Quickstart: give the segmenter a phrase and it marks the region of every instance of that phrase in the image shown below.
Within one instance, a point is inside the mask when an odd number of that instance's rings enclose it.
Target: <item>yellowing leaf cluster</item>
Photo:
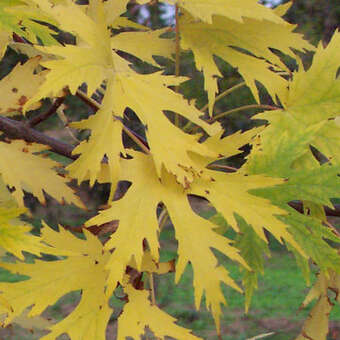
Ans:
[[[1,263],[1,267],[27,277],[15,283],[0,282],[0,311],[6,315],[4,325],[15,321],[29,309],[28,317],[38,316],[70,291],[82,292],[78,304],[66,318],[48,327],[49,333],[40,339],[51,340],[66,332],[72,340],[104,340],[106,328],[112,314],[110,299],[117,287],[123,290],[125,305],[118,319],[118,339],[138,338],[148,327],[158,338],[199,339],[188,330],[175,324],[175,319],[159,309],[141,284],[143,274],[160,275],[175,269],[175,282],[179,281],[188,264],[192,267],[195,305],[200,308],[202,297],[212,314],[219,333],[222,307],[226,302],[221,285],[226,285],[242,293],[242,289],[231,277],[216,255],[216,251],[238,263],[242,269],[247,311],[259,274],[263,272],[263,255],[268,253],[266,231],[288,247],[308,270],[308,259],[313,260],[323,271],[307,299],[319,298],[304,328],[303,334],[325,340],[330,305],[327,301],[327,287],[339,289],[340,255],[325,239],[339,243],[339,236],[330,229],[323,212],[323,205],[331,206],[331,199],[339,196],[339,125],[340,105],[338,70],[340,57],[340,32],[335,33],[328,47],[317,47],[312,66],[306,71],[293,51],[314,50],[282,17],[287,7],[274,11],[261,5],[255,0],[168,0],[180,11],[175,39],[171,28],[153,30],[125,18],[128,0],[90,0],[88,6],[69,0],[37,0],[5,1],[0,4],[0,55],[4,53],[13,33],[30,41],[33,45],[23,50],[32,58],[22,65],[18,65],[0,81],[0,89],[6,98],[0,100],[0,122],[12,122],[14,129],[20,125],[6,117],[38,108],[42,99],[60,96],[66,87],[72,95],[85,95],[78,88],[86,88],[87,100],[95,111],[85,119],[70,124],[72,128],[89,131],[89,137],[73,148],[73,162],[58,174],[59,163],[45,156],[46,146],[4,139],[0,143],[0,250],[11,253],[18,258],[16,263]],[[219,123],[204,118],[204,113],[180,94],[177,87],[189,78],[164,74],[158,56],[178,61],[181,49],[192,51],[197,69],[203,73],[210,117],[214,112],[215,95],[219,92],[217,79],[221,74],[215,62],[216,55],[235,67],[259,103],[260,99],[256,82],[261,82],[280,109],[258,114],[256,118],[268,120],[266,125],[222,138],[223,132]],[[58,232],[45,225],[39,237],[29,234],[31,228],[20,221],[26,191],[45,203],[45,193],[60,201],[84,207],[67,183],[72,177],[80,183],[89,179],[91,187],[96,181],[110,183],[111,193],[107,207],[85,223],[86,227],[117,224],[106,241],[84,229],[82,240],[60,226]],[[163,226],[160,216],[170,217],[178,244],[176,263],[160,263],[160,236]],[[208,202],[225,224],[237,233],[236,241],[229,239],[218,230],[215,222],[196,214],[190,203],[193,195]],[[248,144],[253,146],[242,168],[218,172],[217,161],[241,153],[240,148]],[[127,109],[135,113],[144,129],[146,141],[139,139],[125,125]],[[51,35],[51,30],[38,22],[55,26],[73,35],[73,43],[59,44]],[[132,185],[120,200],[111,201],[118,181],[129,181]],[[290,77],[289,68],[274,50],[298,60],[299,70]],[[158,69],[147,73],[138,72],[130,55]],[[140,151],[128,149],[122,140],[124,132],[137,141]],[[287,203],[299,199],[310,215],[295,212]],[[312,152],[311,147],[321,153],[328,163],[322,165]],[[23,250],[35,255],[34,263],[24,262]],[[318,330],[313,319],[322,317],[322,327]],[[183,127],[182,120],[194,127],[189,133]],[[52,261],[44,261],[44,253],[54,257]],[[94,93],[100,94],[98,101],[91,98]]]

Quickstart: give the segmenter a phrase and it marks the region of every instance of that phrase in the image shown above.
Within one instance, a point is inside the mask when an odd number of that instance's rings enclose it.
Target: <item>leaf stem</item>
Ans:
[[[152,305],[156,306],[155,290],[154,286],[154,282],[153,273],[150,272],[149,275],[150,288],[151,296],[151,301]]]
[[[175,10],[175,76],[178,77],[180,73],[180,41],[179,22],[179,8],[177,4],[176,3]],[[176,112],[174,118],[174,122],[175,126],[179,126],[180,125],[179,116]],[[179,92],[179,86],[175,86],[175,92]]]
[[[52,105],[47,111],[40,114],[30,119],[27,123],[29,127],[33,127],[37,125],[48,118],[55,113],[60,106],[61,106],[65,99],[65,97],[59,97],[54,101]]]
[[[238,171],[238,169],[234,167],[225,165],[216,164],[212,164],[208,166],[208,168],[212,168],[223,169],[234,171]]]
[[[167,220],[168,216],[167,209],[163,208],[163,209],[160,214],[158,221],[159,221],[159,228],[161,231],[164,226]]]
[[[234,91],[246,85],[245,81],[240,83],[235,85],[227,89],[217,96],[215,98],[214,104],[219,100],[226,96],[230,94]],[[183,128],[183,131],[188,131],[194,125],[193,123],[189,121]],[[199,110],[203,112],[207,109],[208,109],[209,103],[206,104]]]
[[[140,136],[122,124],[123,131],[146,153],[149,154],[150,150],[146,141]],[[90,106],[96,110],[99,110],[101,106],[100,103],[89,97],[82,91],[81,90],[77,90],[76,95]]]
[[[227,89],[221,93],[217,96],[215,98],[214,104],[218,101],[224,97],[228,95],[234,91],[246,85],[245,81],[235,85]],[[205,104],[200,110],[203,111],[207,110],[209,106],[209,103]]]
[[[210,123],[214,122],[217,120],[224,117],[224,116],[237,112],[250,109],[259,109],[276,110],[280,108],[278,107],[269,105],[257,104],[253,104],[249,105],[246,105],[229,110],[221,113],[215,116],[214,116],[207,121]]]

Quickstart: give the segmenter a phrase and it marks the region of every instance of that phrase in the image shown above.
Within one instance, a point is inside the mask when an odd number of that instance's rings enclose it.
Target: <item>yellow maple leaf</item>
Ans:
[[[0,30],[0,60],[1,60],[5,53],[8,45],[11,40],[11,34],[7,32],[3,31]]]
[[[54,18],[60,25],[64,29],[76,34],[78,40],[76,46],[72,45],[47,47],[39,47],[40,51],[56,55],[59,59],[46,61],[41,63],[44,67],[50,69],[45,82],[33,98],[25,106],[26,110],[33,103],[45,97],[57,95],[56,94],[67,85],[74,94],[78,88],[82,83],[86,82],[88,87],[88,91],[91,95],[101,83],[113,73],[112,52],[110,46],[110,35],[107,29],[104,11],[102,1],[98,2],[96,9],[91,12],[92,18],[84,13],[81,7],[70,1],[68,1],[63,4],[53,5],[46,1],[32,0],[38,4],[43,10]],[[77,20],[73,20],[76,16]]]
[[[164,28],[166,29],[153,30],[138,32],[125,32],[118,34],[111,38],[111,47],[116,50],[120,50],[131,54],[155,66],[159,65],[154,61],[153,56],[160,56],[164,57],[171,58],[171,55],[175,53],[175,42],[171,39],[160,38],[161,35],[167,32],[168,28]]]
[[[181,185],[176,182],[174,176],[163,171],[161,179],[159,179],[151,157],[143,154],[131,151],[132,160],[122,160],[122,180],[132,181],[132,185],[121,200],[112,202],[112,206],[88,221],[86,225],[101,224],[119,219],[119,227],[105,246],[108,249],[115,249],[109,261],[108,268],[110,272],[109,283],[111,290],[115,288],[118,281],[122,282],[125,272],[125,268],[133,256],[140,271],[143,259],[143,239],[147,240],[152,258],[157,262],[159,258],[158,251],[159,244],[158,239],[158,225],[156,210],[159,203],[163,202],[167,209],[174,226],[178,243],[178,251],[179,257],[176,269],[176,281],[178,282],[189,260],[193,267],[194,276],[195,298],[196,307],[199,308],[203,293],[205,293],[207,306],[212,312],[218,328],[221,311],[220,303],[226,303],[219,283],[222,282],[240,291],[238,287],[230,277],[228,271],[220,265],[210,248],[216,249],[233,260],[247,266],[238,253],[237,249],[230,245],[231,241],[215,232],[215,226],[209,221],[197,215],[191,208],[186,193]],[[148,188],[148,194],[144,196],[137,194]],[[205,275],[209,270],[209,276]]]
[[[120,170],[119,160],[120,158],[120,153],[125,154],[124,147],[122,141],[122,124],[120,120],[114,118],[112,110],[115,97],[112,87],[112,82],[109,81],[102,105],[96,114],[87,119],[80,122],[71,123],[71,126],[80,129],[91,129],[91,135],[88,141],[83,141],[73,150],[73,154],[80,154],[80,157],[67,167],[72,177],[76,178],[80,181],[89,178],[92,186],[97,179],[101,170],[101,162],[106,154],[110,170],[110,174],[108,181],[114,186],[116,185]],[[91,163],[91,167],[87,166]]]
[[[2,95],[0,106],[0,114],[6,116],[16,115],[21,112],[24,105],[36,92],[40,85],[44,82],[45,78],[46,72],[40,72],[36,75],[34,72],[38,65],[41,58],[38,56],[29,60],[24,65],[17,64],[7,76],[0,80],[0,92]],[[38,108],[40,105],[35,105],[34,109]]]
[[[23,205],[24,190],[30,192],[38,198],[41,202],[45,202],[44,191],[59,201],[67,201],[83,208],[83,205],[79,198],[74,194],[71,188],[67,186],[67,179],[58,175],[52,168],[58,167],[59,163],[47,158],[32,154],[46,149],[46,147],[38,144],[31,144],[29,145],[22,141],[13,141],[10,143],[0,142],[0,154],[1,158],[0,167],[0,171],[3,181],[12,188],[16,189],[11,193],[17,200],[19,205]]]
[[[86,240],[78,239],[69,232],[64,231],[59,233],[47,227],[43,227],[42,232],[42,241],[47,244],[51,252],[45,251],[55,255],[63,256],[67,254],[68,258],[48,262],[36,260],[34,264],[18,263],[13,264],[2,263],[2,267],[29,277],[29,279],[13,283],[0,283],[1,296],[7,300],[11,307],[10,311],[3,310],[8,314],[5,324],[9,323],[29,306],[33,306],[28,315],[33,317],[42,313],[49,305],[53,305],[60,298],[71,291],[82,290],[81,300],[74,310],[64,319],[56,324],[49,327],[51,332],[40,339],[53,340],[63,333],[67,333],[74,340],[105,340],[105,331],[112,311],[108,304],[108,298],[105,293],[105,285],[107,274],[105,268],[109,255],[103,248],[99,240],[89,232],[85,230]]]
[[[182,96],[169,89],[168,86],[177,85],[187,79],[183,77],[163,76],[158,73],[144,75],[136,73],[129,67],[129,63],[111,50],[110,33],[106,26],[103,5],[102,1],[92,1],[87,13],[70,1],[53,6],[40,0],[32,0],[62,25],[66,29],[75,34],[80,39],[78,46],[68,45],[64,47],[55,47],[39,48],[46,52],[54,54],[60,59],[44,61],[40,64],[50,69],[45,81],[39,89],[36,95],[26,104],[25,108],[44,97],[55,94],[67,84],[70,88],[71,92],[75,92],[80,84],[85,81],[88,86],[88,92],[91,93],[106,79],[111,85],[106,94],[105,104],[107,113],[100,111],[97,118],[90,118],[91,123],[96,122],[110,121],[109,112],[122,118],[127,107],[133,110],[147,127],[147,137],[159,176],[163,165],[171,172],[176,175],[178,181],[187,187],[195,176],[199,176],[203,169],[194,162],[189,156],[190,152],[212,157],[217,156],[214,151],[197,142],[196,137],[188,135],[170,123],[163,111],[167,110],[180,114],[202,128],[209,134],[214,134],[220,131],[219,124],[210,125],[199,118],[202,114],[199,110],[185,101]],[[99,136],[95,130],[89,142],[82,143],[75,152],[82,152],[82,159],[89,157],[97,160],[102,157],[103,153],[94,150],[93,146],[103,140],[93,136]],[[170,41],[158,42],[162,40],[147,32],[140,32],[142,36],[149,34],[151,40],[156,40],[155,47],[148,52],[140,52],[136,55],[151,62],[154,54],[159,52],[159,47],[165,44],[170,47]],[[137,50],[124,38],[124,33],[111,39],[115,48],[132,52]],[[121,137],[120,124],[111,122],[107,127],[106,133],[100,138],[115,134],[110,140],[118,141]],[[71,169],[79,179],[87,176],[83,161],[79,160]],[[117,150],[123,150],[119,147],[113,149],[108,146],[105,150],[115,154],[111,162],[117,161]],[[95,167],[91,174],[91,183],[98,177],[98,164],[96,160]],[[76,14],[78,20],[72,20]],[[159,131],[167,132],[159,135]],[[80,127],[86,123],[80,123]],[[89,151],[90,156],[86,155]]]
[[[199,340],[200,338],[193,335],[189,330],[175,324],[176,319],[172,317],[157,307],[151,304],[148,298],[148,292],[134,289],[131,285],[127,285],[124,289],[129,298],[129,302],[124,307],[123,313],[121,315],[118,319],[118,327],[117,340],[124,340],[127,338],[139,339],[141,335],[145,333],[145,327],[149,327],[154,334],[158,338],[163,340],[166,335],[179,340]]]
[[[258,19],[259,20],[266,20],[278,23],[283,23],[282,19],[276,15],[268,8],[259,4],[257,0],[244,0],[241,2],[238,0],[212,0],[208,1],[202,0],[162,0],[163,2],[176,3],[181,7],[188,11],[192,16],[208,23],[211,23],[214,16],[221,15],[236,21],[242,22],[245,17]]]
[[[329,283],[330,283],[326,273],[321,273],[318,275],[318,279],[308,294],[304,301],[302,306],[305,306],[311,302],[312,300],[317,299],[317,301],[310,313],[308,319],[304,322],[303,329],[301,333],[295,340],[304,340],[311,339],[326,340],[329,329],[328,325],[329,319],[329,315],[333,305],[328,296],[327,292]]]
[[[309,49],[314,49],[307,41],[303,40],[301,35],[292,32],[295,26],[284,22],[263,21],[259,18],[245,18],[240,22],[218,15],[214,16],[211,23],[199,22],[186,13],[181,18],[179,25],[181,34],[181,46],[185,49],[189,49],[193,51],[196,64],[198,69],[203,71],[205,82],[205,88],[208,92],[209,108],[210,116],[212,112],[215,95],[218,90],[216,76],[221,76],[214,60],[214,55],[219,56],[237,69],[254,95],[255,99],[259,102],[259,96],[255,81],[261,82],[266,88],[274,101],[277,101],[276,95],[281,99],[285,99],[287,84],[286,80],[273,70],[287,70],[287,68],[276,54],[269,49],[274,48],[292,57],[296,58],[291,48],[298,50]],[[235,50],[234,45],[246,52]],[[232,4],[225,5],[232,10]],[[242,1],[242,10],[245,5]]]
[[[130,0],[109,0],[104,3],[104,6],[106,14],[106,21],[107,25],[109,25],[113,24],[116,19],[127,10],[127,5]]]
[[[25,251],[39,256],[43,249],[39,237],[34,236],[29,233],[31,231],[32,227],[25,223],[19,220],[19,216],[26,212],[26,208],[19,207],[7,188],[4,182],[0,178],[0,247],[5,250],[13,254],[19,258],[24,259],[22,252]]]
[[[228,158],[237,154],[243,152],[240,148],[245,145],[252,142],[252,141],[257,134],[263,130],[263,127],[257,127],[244,132],[238,131],[221,139],[221,137],[224,133],[223,131],[206,139],[203,144],[209,148],[217,153],[219,158]],[[202,157],[198,156],[192,156],[196,162],[201,162],[202,166],[206,166],[217,159],[206,157]]]
[[[31,227],[18,220],[19,216],[26,211],[26,209],[18,208],[14,207],[11,209],[0,207],[0,246],[9,252],[21,259],[25,259],[22,253],[24,251],[29,252],[36,255],[40,255],[42,248],[40,245],[40,239],[28,233],[31,231],[32,227]]]
[[[203,169],[191,159],[189,153],[197,153],[205,156],[216,157],[216,152],[197,142],[197,137],[185,133],[180,129],[169,122],[163,111],[168,110],[178,113],[204,129],[209,134],[214,134],[221,130],[218,124],[210,125],[199,118],[202,113],[193,106],[184,101],[182,96],[167,88],[167,86],[180,84],[183,80],[183,77],[163,76],[158,72],[145,75],[138,74],[130,69],[127,62],[116,55],[115,61],[118,72],[115,78],[115,86],[114,88],[115,98],[119,98],[115,104],[115,113],[120,114],[128,107],[133,110],[147,127],[146,132],[152,155],[156,164],[157,174],[161,175],[162,168],[163,164],[167,170],[174,174],[179,182],[186,186],[188,186],[195,176],[199,176]],[[157,99],[155,102],[155,95]]]

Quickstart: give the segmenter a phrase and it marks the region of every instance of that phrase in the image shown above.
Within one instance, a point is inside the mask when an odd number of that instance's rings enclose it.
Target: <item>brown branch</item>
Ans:
[[[34,117],[28,121],[28,125],[31,127],[33,127],[37,125],[48,118],[55,113],[60,106],[61,106],[65,99],[65,97],[60,97],[56,99],[52,105],[47,111],[40,114]]]
[[[0,116],[0,131],[3,131],[5,135],[11,138],[18,139],[22,139],[28,142],[34,142],[46,145],[50,147],[52,151],[59,154],[74,160],[78,158],[78,155],[72,155],[72,153],[74,146],[59,140],[53,138],[48,136],[41,132],[37,131],[26,124],[22,122],[11,119],[6,117]],[[333,209],[326,207],[325,208],[326,215],[329,216],[340,217],[340,204],[335,204]],[[288,204],[296,210],[302,213],[303,209],[302,203],[298,201],[293,201]]]
[[[16,139],[22,139],[28,142],[34,142],[46,145],[50,147],[52,151],[59,154],[74,160],[79,157],[71,154],[74,148],[75,147],[71,145],[48,136],[43,133],[31,128],[28,124],[5,117],[0,116],[0,131],[4,132],[6,136]]]

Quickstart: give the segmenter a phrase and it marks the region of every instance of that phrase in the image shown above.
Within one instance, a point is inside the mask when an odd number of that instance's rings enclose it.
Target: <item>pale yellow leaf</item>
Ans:
[[[29,99],[33,97],[37,90],[44,81],[45,79],[46,72],[42,72],[35,74],[34,72],[38,65],[41,58],[38,56],[28,60],[24,65],[18,64],[16,65],[9,74],[0,81],[0,91],[1,95],[0,106],[0,114],[6,116],[16,115],[21,112],[24,105]],[[36,105],[34,109],[38,108]]]
[[[284,21],[272,11],[264,6],[259,4],[257,0],[227,0],[229,1],[221,0],[208,0],[210,1],[202,0],[161,0],[170,3],[176,3],[181,7],[188,11],[192,16],[208,23],[211,23],[214,16],[220,15],[236,21],[242,22],[244,18],[254,18],[260,20],[266,20],[281,24]]]
[[[205,294],[207,308],[211,310],[218,328],[221,311],[220,303],[226,303],[220,286],[222,282],[240,291],[238,287],[230,277],[228,271],[220,265],[210,248],[216,249],[233,260],[247,266],[236,249],[230,245],[232,241],[215,232],[215,225],[209,221],[197,215],[190,206],[187,195],[182,186],[177,183],[174,176],[163,171],[161,179],[159,179],[151,157],[137,152],[128,152],[135,157],[131,160],[122,160],[122,180],[132,181],[132,185],[122,199],[113,202],[111,207],[88,221],[86,225],[99,225],[119,219],[119,225],[117,230],[106,244],[106,248],[114,250],[109,262],[110,275],[109,280],[111,290],[116,287],[117,281],[122,282],[125,272],[125,266],[130,263],[132,256],[136,262],[138,270],[142,270],[142,265],[144,252],[143,247],[143,241],[147,240],[153,260],[157,263],[159,258],[158,225],[156,211],[159,203],[163,202],[174,225],[178,246],[179,259],[176,268],[176,280],[178,281],[189,261],[193,265],[196,308],[199,308],[202,295]],[[144,196],[137,194],[147,188],[148,194]],[[205,275],[209,270],[209,276]]]
[[[0,246],[9,252],[21,259],[25,259],[22,253],[24,251],[29,252],[36,255],[40,255],[42,248],[40,245],[40,239],[37,237],[30,234],[32,227],[19,220],[18,218],[21,214],[25,212],[25,209],[12,207],[12,209],[4,208],[0,206]]]
[[[279,5],[273,9],[274,13],[282,17],[283,16],[285,15],[292,6],[293,5],[293,1],[289,1],[287,2]]]
[[[13,264],[3,263],[1,267],[25,275],[30,279],[12,283],[0,283],[0,289],[4,298],[9,302],[12,307],[4,324],[12,323],[28,306],[33,306],[28,315],[29,317],[39,315],[49,306],[57,302],[59,298],[72,291],[82,290],[81,301],[66,318],[49,327],[50,333],[40,339],[53,340],[63,333],[67,333],[72,340],[105,340],[105,331],[112,311],[108,304],[108,298],[105,293],[107,273],[105,269],[109,255],[103,248],[99,240],[85,229],[86,240],[79,240],[69,232],[64,231],[62,235],[45,226],[42,230],[42,239],[48,246],[53,254],[58,254],[63,258],[53,261],[41,261],[37,260],[33,263],[19,263]],[[69,255],[65,260],[64,255]]]
[[[203,71],[205,79],[205,88],[208,93],[210,116],[212,112],[215,95],[218,91],[216,76],[221,76],[214,59],[214,55],[220,57],[236,68],[245,81],[257,101],[259,101],[258,90],[256,86],[256,80],[263,84],[273,99],[277,102],[277,97],[284,100],[287,90],[287,81],[273,70],[287,70],[287,68],[277,55],[271,51],[271,47],[295,58],[297,58],[290,48],[298,50],[313,49],[313,47],[298,34],[291,31],[296,27],[284,22],[280,23],[260,20],[260,18],[244,18],[243,23],[220,16],[215,16],[210,24],[196,21],[187,14],[181,17],[180,25],[181,29],[181,46],[185,49],[189,49],[193,51],[197,68]],[[246,52],[241,52],[240,49]]]
[[[164,340],[165,336],[169,336],[175,339],[182,340],[199,340],[200,338],[193,335],[189,330],[175,324],[176,319],[159,309],[158,307],[151,304],[148,298],[148,292],[134,289],[130,284],[123,290],[128,294],[129,302],[124,307],[123,313],[121,315],[118,319],[118,329],[117,340],[124,340],[131,337],[131,338],[136,340],[141,338],[145,331],[145,327],[148,327],[155,335],[157,337]]]
[[[145,31],[146,32],[125,32],[118,34],[111,38],[111,47],[116,50],[120,50],[131,54],[153,65],[158,66],[153,57],[154,56],[161,56],[171,58],[171,55],[175,53],[175,42],[171,39],[160,38],[161,35],[165,33],[168,29],[166,27],[165,29]]]
[[[140,24],[128,19],[127,17],[117,17],[112,23],[112,27],[115,28],[125,28],[127,27],[145,31],[150,30],[150,28],[146,26]]]
[[[10,33],[9,33],[5,31],[1,31],[0,29],[0,60],[1,60],[5,53],[8,45],[10,41]]]
[[[116,22],[120,15],[126,12],[127,8],[126,9],[128,2],[131,0],[109,0],[104,3],[104,7],[106,15],[106,21],[107,25],[111,25]]]
[[[326,340],[329,328],[328,325],[330,312],[333,306],[333,304],[330,300],[327,294],[328,292],[329,279],[325,273],[320,273],[316,282],[309,292],[304,301],[301,307],[304,307],[309,304],[312,300],[317,299],[317,301],[310,313],[307,320],[304,323],[303,328],[300,334],[295,340]]]
[[[42,52],[56,55],[59,59],[42,62],[43,66],[50,70],[44,83],[36,94],[25,106],[26,110],[33,103],[45,97],[57,95],[56,94],[67,85],[74,94],[78,88],[82,83],[86,82],[88,87],[88,91],[91,95],[104,80],[109,78],[113,71],[112,56],[112,52],[110,46],[110,34],[107,29],[105,15],[102,2],[99,2],[95,12],[91,18],[82,11],[80,7],[72,2],[67,2],[63,5],[57,5],[53,6],[46,2],[34,0],[50,15],[58,22],[63,29],[73,33],[78,37],[78,42],[76,46],[72,45],[49,47],[39,47]],[[73,20],[76,16],[77,20]]]
[[[183,77],[165,76],[161,75],[159,72],[145,75],[138,74],[128,69],[126,61],[117,56],[115,60],[117,64],[117,70],[121,70],[115,78],[115,85],[114,89],[115,97],[120,99],[116,102],[114,111],[118,114],[122,114],[126,107],[130,107],[147,127],[146,132],[147,139],[155,162],[158,175],[161,176],[162,166],[175,175],[179,183],[181,183],[185,186],[189,186],[195,177],[200,176],[204,169],[190,158],[190,153],[196,153],[204,156],[217,157],[216,152],[197,142],[197,137],[185,133],[180,129],[172,124],[164,114],[165,110],[172,111],[178,113],[204,129],[209,134],[214,134],[220,131],[219,125],[214,124],[210,125],[200,118],[201,112],[194,107],[186,102],[181,95],[167,88],[167,86],[180,84],[183,80]]]
[[[120,168],[119,159],[120,161],[120,153],[125,154],[124,147],[122,141],[122,122],[114,117],[113,107],[114,105],[115,95],[111,81],[107,84],[107,89],[101,107],[96,113],[86,120],[72,123],[71,126],[80,129],[91,129],[91,135],[88,141],[83,141],[73,150],[73,154],[80,154],[80,157],[67,167],[72,177],[77,178],[79,182],[89,178],[92,186],[97,179],[101,170],[101,163],[106,154],[110,170],[109,183],[110,181],[114,187],[118,179]]]
[[[45,150],[47,147],[36,144],[27,145],[24,141],[13,141],[9,143],[0,142],[0,154],[1,158],[0,165],[0,171],[3,180],[6,184],[15,189],[12,194],[17,200],[20,205],[23,205],[24,190],[30,192],[38,198],[41,202],[45,202],[44,191],[59,201],[65,201],[83,207],[83,205],[78,197],[76,196],[71,188],[67,186],[67,179],[58,175],[53,168],[60,166],[57,162],[42,156],[31,154],[34,152]]]

